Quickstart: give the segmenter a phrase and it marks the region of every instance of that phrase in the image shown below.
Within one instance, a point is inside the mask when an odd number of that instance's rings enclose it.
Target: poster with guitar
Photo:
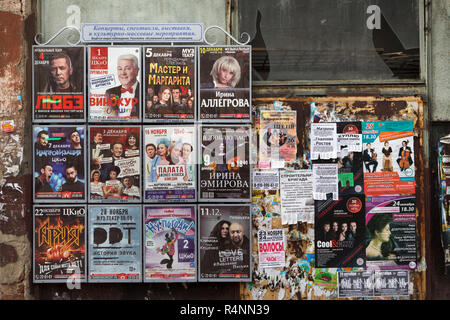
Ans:
[[[364,188],[366,196],[394,195],[415,194],[415,174],[414,151],[414,140],[413,121],[371,121],[362,123],[363,160],[364,180]]]

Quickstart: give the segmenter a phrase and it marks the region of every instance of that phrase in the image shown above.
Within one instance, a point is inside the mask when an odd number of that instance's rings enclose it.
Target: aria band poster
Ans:
[[[219,200],[228,202],[237,201],[250,201],[251,195],[251,184],[250,180],[251,174],[251,170],[249,158],[250,146],[249,141],[251,134],[251,129],[249,125],[235,126],[212,126],[205,125],[200,127],[200,134],[201,156],[199,168],[199,177],[200,181],[199,198],[203,201],[215,201]]]
[[[251,281],[251,232],[250,205],[199,205],[199,252],[200,262],[199,281]]]
[[[141,158],[140,154],[141,150],[140,146],[141,142],[141,130],[139,126],[89,126],[89,133],[90,170],[89,197],[89,202],[139,202],[141,198]]]
[[[196,51],[195,47],[169,47],[154,46],[150,47],[144,47],[145,62],[144,83],[144,122],[155,122],[182,121],[186,120],[191,121],[195,120],[196,100],[195,102],[196,82]]]
[[[365,199],[364,195],[354,194],[355,195],[341,196],[337,202],[331,199],[315,201],[315,237],[316,259],[316,267],[321,268],[362,267],[366,266],[365,247]]]
[[[34,200],[42,202],[82,202],[86,200],[85,153],[85,126],[70,126],[41,125],[37,126],[33,126],[33,151],[34,181],[33,188]]]
[[[136,122],[140,120],[141,100],[141,47],[128,47],[118,46],[114,47],[100,46],[92,46],[88,48],[88,86],[89,92],[88,99],[89,121],[117,121]]]
[[[192,125],[178,126],[169,126],[147,126],[143,128],[144,136],[145,159],[144,166],[144,190],[146,202],[171,201],[196,201],[196,157],[198,150],[196,142],[196,126]]]
[[[144,206],[144,228],[143,232],[144,254],[144,282],[175,281],[179,282],[196,281],[196,263],[197,259],[196,244],[196,223],[195,206],[158,206]]]
[[[250,69],[251,63],[251,46],[223,46],[219,47],[199,47],[199,84],[200,88],[199,93],[199,120],[206,122],[214,122],[218,120],[235,122],[238,121],[249,121],[251,118],[251,77]]]
[[[33,122],[47,122],[51,121],[66,122],[73,122],[84,121],[86,116],[85,111],[84,92],[85,88],[85,46],[48,46],[43,47],[39,46],[33,46]]]
[[[33,257],[33,283],[77,281],[86,282],[86,250],[85,246],[86,240],[86,206],[82,205],[42,205],[33,207],[34,226]]]
[[[141,205],[90,205],[88,217],[89,260],[89,275],[88,282],[142,282],[142,249],[141,242],[142,226]]]

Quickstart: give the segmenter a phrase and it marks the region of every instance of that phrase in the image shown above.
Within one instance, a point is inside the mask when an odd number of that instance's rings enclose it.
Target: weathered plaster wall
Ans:
[[[0,119],[1,123],[0,140],[0,299],[31,299],[30,290],[31,250],[31,242],[28,236],[31,227],[30,174],[29,168],[31,152],[30,143],[23,143],[29,140],[28,130],[30,126],[28,98],[32,95],[29,76],[31,72],[31,65],[28,61],[31,43],[29,38],[35,31],[36,17],[33,13],[33,0],[1,0],[0,5]],[[13,121],[14,125],[11,132],[8,127],[4,121]]]

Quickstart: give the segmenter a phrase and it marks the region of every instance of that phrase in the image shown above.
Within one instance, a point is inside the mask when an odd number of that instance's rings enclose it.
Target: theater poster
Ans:
[[[362,126],[364,185],[365,194],[369,196],[415,194],[414,132],[413,121],[372,121],[370,122],[363,122]]]
[[[416,220],[416,199],[414,195],[405,195],[403,196],[379,196],[377,197],[367,196],[366,201],[366,232],[367,244],[366,248],[367,268],[372,269],[390,270],[401,269],[415,269],[417,265]]]
[[[41,202],[85,202],[86,198],[85,146],[85,126],[65,125],[35,125],[33,128],[33,170],[34,174],[33,189],[33,200]]]
[[[366,267],[365,241],[366,237],[365,222],[365,200],[364,195],[354,194],[356,195],[340,196],[336,202],[331,199],[315,201],[315,234],[316,268]]]
[[[87,50],[88,54],[88,95],[87,99],[88,103],[88,121],[93,122],[105,121],[114,122],[139,122],[141,113],[141,73],[141,47],[109,46],[89,46]]]
[[[199,240],[198,244],[199,252],[199,281],[227,282],[238,281],[244,282],[251,280],[251,214],[249,205],[217,205],[202,205],[198,205],[199,223]]]
[[[194,121],[196,112],[196,48],[192,46],[172,46],[168,47],[158,46],[144,47],[144,92],[143,99],[144,111],[143,116],[144,122],[171,122]]]
[[[88,224],[88,237],[89,241],[88,252],[88,282],[142,282],[142,248],[141,244],[142,226],[141,205],[89,205]]]
[[[291,162],[296,160],[297,146],[297,130],[296,111],[274,111],[260,110],[259,153],[259,160],[258,167],[261,169],[280,168],[284,168],[285,162]]]
[[[86,242],[86,205],[36,205],[33,209],[33,228],[34,232],[33,251],[33,283],[64,282],[74,283],[77,281],[86,282],[86,250],[85,246]]]
[[[34,123],[43,122],[84,122],[86,117],[85,98],[85,46],[33,46],[32,53],[33,63],[32,67],[33,109],[32,115]]]
[[[89,202],[138,202],[142,199],[141,192],[141,130],[140,126],[90,126],[89,129]]]
[[[192,202],[196,200],[196,174],[197,176],[196,167],[197,161],[196,157],[198,152],[197,143],[197,127],[194,125],[184,125],[170,126],[167,125],[163,126],[144,126],[143,130],[144,138],[143,146],[144,166],[144,202]]]
[[[199,147],[201,145],[199,164],[199,198],[202,201],[214,201],[235,202],[250,201],[251,197],[251,168],[249,159],[250,147],[249,141],[251,134],[251,127],[248,125],[235,126],[229,125],[216,126],[212,125],[204,125],[200,127]]]
[[[225,46],[211,47],[199,47],[199,120],[203,122],[215,122],[218,120],[226,122],[251,122],[251,46]]]
[[[144,260],[144,282],[185,282],[196,281],[197,277],[196,266],[197,257],[196,242],[196,236],[197,232],[196,223],[196,205],[185,206],[181,205],[177,206],[167,206],[149,205],[143,207],[144,213],[143,240],[144,246],[143,258]]]

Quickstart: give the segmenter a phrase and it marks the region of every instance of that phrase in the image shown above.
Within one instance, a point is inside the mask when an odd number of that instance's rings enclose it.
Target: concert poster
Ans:
[[[142,226],[141,205],[89,205],[88,224],[88,237],[89,241],[88,252],[88,267],[89,273],[88,282],[142,282],[142,247],[141,242]]]
[[[284,168],[285,162],[291,162],[296,160],[297,146],[297,134],[296,111],[276,111],[260,110],[259,153],[259,161],[258,165],[260,169],[280,168]]]
[[[141,198],[141,130],[140,126],[89,126],[89,133],[89,202],[140,202]]]
[[[144,246],[144,282],[185,282],[196,281],[197,274],[196,269],[197,254],[196,249],[196,234],[197,230],[196,225],[196,205],[187,206],[181,205],[169,206],[149,205],[143,207],[144,213],[143,240]]]
[[[355,195],[340,196],[338,201],[334,201],[330,198],[326,200],[319,200],[315,201],[315,236],[316,268],[366,267],[365,244],[365,199],[364,195],[354,194]]]
[[[201,145],[201,149],[199,163],[199,199],[202,201],[214,201],[235,202],[250,201],[251,197],[251,168],[249,159],[250,149],[249,141],[251,134],[251,127],[248,125],[235,126],[229,125],[218,126],[210,125],[202,125],[200,129],[199,145]]]
[[[93,122],[109,121],[120,122],[139,122],[141,110],[141,48],[136,46],[127,47],[123,46],[89,46],[87,50],[88,52],[88,115],[89,113],[88,121]]]
[[[199,241],[198,245],[199,251],[199,276],[198,280],[202,282],[209,281],[219,282],[220,281],[230,282],[235,281],[251,281],[251,220],[250,205],[202,205],[198,205],[199,223]]]
[[[33,186],[33,200],[41,202],[84,202],[86,198],[85,153],[85,126],[65,125],[66,126],[50,125],[35,125],[33,128],[33,174],[34,179]]]
[[[417,265],[416,220],[416,199],[414,195],[406,195],[402,196],[380,196],[376,197],[366,196],[366,246],[367,268],[370,269],[389,270],[400,269],[416,269]]]
[[[144,162],[144,190],[145,202],[192,202],[196,200],[196,163],[197,165],[196,157],[198,152],[197,143],[197,127],[194,125],[184,125],[170,126],[166,125],[164,126],[144,126],[143,130],[144,136],[143,150]]]
[[[168,47],[156,46],[144,47],[144,63],[145,67],[144,76],[144,109],[143,116],[144,122],[171,122],[194,121],[196,110],[196,102],[195,98],[196,92],[196,48],[192,46],[172,46]]]
[[[86,239],[86,206],[82,205],[36,205],[33,209],[33,228],[34,232],[33,251],[33,283],[60,282],[67,282],[74,283],[75,281],[86,282],[86,251],[85,247]]]
[[[199,47],[199,120],[203,122],[214,122],[218,120],[228,122],[246,122],[251,121],[251,74],[250,70],[251,62],[251,46],[225,46],[211,47]]]
[[[33,46],[32,53],[33,63],[32,61],[33,114],[33,122],[50,122],[54,121],[63,122],[82,122],[86,119],[84,98],[85,86],[85,46]]]
[[[413,121],[373,121],[362,123],[362,128],[364,184],[365,194],[369,196],[415,194],[414,132]]]

